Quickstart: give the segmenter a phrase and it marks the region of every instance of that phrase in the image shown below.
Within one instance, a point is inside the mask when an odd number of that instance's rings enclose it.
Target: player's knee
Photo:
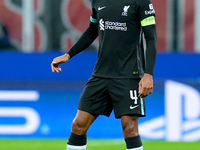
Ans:
[[[139,135],[138,128],[138,126],[137,119],[129,120],[129,119],[122,122],[123,133],[125,138],[129,137],[133,137]]]
[[[85,121],[82,119],[77,119],[77,118],[73,120],[72,127],[72,132],[78,135],[82,135],[86,133],[87,131],[87,127]]]
[[[123,127],[123,132],[125,137],[133,137],[139,135],[138,131],[136,126],[132,124],[128,124]]]

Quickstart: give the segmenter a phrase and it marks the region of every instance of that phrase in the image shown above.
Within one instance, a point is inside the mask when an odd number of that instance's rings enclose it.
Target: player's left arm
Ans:
[[[147,49],[146,47],[146,62],[145,71],[144,75],[139,84],[139,97],[145,97],[149,95],[149,94],[153,92],[153,78],[154,68],[156,60],[157,52],[157,39],[156,30],[155,17],[153,16],[151,16],[146,18],[141,21],[142,29],[145,37]]]

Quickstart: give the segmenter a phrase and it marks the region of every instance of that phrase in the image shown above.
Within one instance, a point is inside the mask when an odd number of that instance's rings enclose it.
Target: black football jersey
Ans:
[[[92,0],[92,9],[91,22],[99,24],[98,25],[99,45],[97,62],[93,71],[93,76],[109,78],[140,78],[143,76],[145,68],[145,53],[143,48],[142,35],[142,26],[147,26],[155,23],[155,18],[154,20],[155,12],[151,0]]]

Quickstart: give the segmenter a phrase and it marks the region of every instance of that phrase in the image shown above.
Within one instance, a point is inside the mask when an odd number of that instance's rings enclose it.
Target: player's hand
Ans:
[[[147,96],[153,92],[153,76],[149,74],[144,74],[144,75],[140,82],[139,83],[139,95],[138,96],[142,98],[146,97]]]
[[[61,70],[61,67],[60,69],[59,65],[66,62],[70,59],[70,55],[69,54],[65,54],[63,55],[62,55],[58,57],[54,58],[51,64],[52,73],[53,72],[57,72],[58,74]]]

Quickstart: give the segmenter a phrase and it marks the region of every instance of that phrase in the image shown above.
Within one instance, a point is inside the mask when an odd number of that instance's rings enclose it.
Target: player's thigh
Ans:
[[[81,136],[82,132],[86,132],[90,126],[93,122],[98,116],[90,114],[90,113],[83,111],[79,110],[78,109],[75,117],[73,121],[72,128],[72,132],[78,134],[80,134]]]
[[[83,111],[88,112],[92,114],[99,115],[104,115],[109,116],[112,110],[112,106],[108,95],[107,86],[107,79],[95,77],[91,77],[87,84],[86,85],[81,95],[80,100],[78,105],[78,109]]]
[[[121,124],[123,128],[130,127],[131,128],[135,128],[137,131],[138,127],[138,123],[139,117],[138,116],[124,115],[125,116],[121,116]]]
[[[89,127],[92,123],[98,116],[90,114],[90,113],[83,111],[79,110],[78,109],[75,117],[73,121],[73,123],[74,125],[79,127],[82,128],[89,128]]]

